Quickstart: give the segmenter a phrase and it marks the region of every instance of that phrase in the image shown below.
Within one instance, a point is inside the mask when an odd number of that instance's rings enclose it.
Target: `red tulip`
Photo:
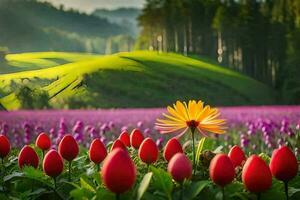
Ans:
[[[72,161],[77,156],[79,152],[79,148],[77,143],[75,139],[74,139],[72,135],[68,134],[64,136],[60,142],[58,148],[58,150],[60,154],[64,159],[68,161]]]
[[[90,160],[96,164],[98,164],[102,162],[105,158],[107,155],[107,151],[105,147],[105,146],[100,139],[94,139],[91,144],[89,150],[89,156]]]
[[[210,174],[210,178],[214,181],[213,182],[222,187],[232,182],[235,176],[235,170],[233,164],[228,156],[224,154],[218,154],[211,160],[209,170]]]
[[[297,175],[298,169],[298,165],[296,157],[292,151],[291,151],[288,147],[284,146],[274,151],[273,152],[272,157],[270,163],[270,168],[272,175],[278,179],[279,180],[286,182],[292,179]]]
[[[6,157],[9,154],[10,150],[10,143],[8,139],[5,135],[0,135],[0,156],[2,159]]]
[[[125,145],[128,147],[130,147],[130,137],[127,131],[123,131],[120,135],[119,138],[124,144]]]
[[[117,148],[121,148],[126,151],[127,151],[127,149],[123,142],[119,139],[116,139],[113,143],[111,147],[111,151]]]
[[[242,173],[242,179],[243,183],[247,190],[254,193],[258,193],[263,192],[267,190],[271,187],[272,181],[272,175],[268,165],[260,157],[256,155],[251,155],[247,160],[243,168]]]
[[[50,149],[51,145],[51,141],[49,137],[46,133],[42,132],[43,133],[40,133],[36,140],[36,146],[40,148],[40,149],[44,151]]]
[[[165,160],[169,162],[172,157],[173,156],[177,153],[183,153],[183,151],[182,147],[180,143],[176,138],[173,138],[169,140],[166,145],[164,149],[163,155],[165,159]]]
[[[37,154],[33,148],[27,145],[26,144],[21,150],[18,157],[18,164],[20,169],[22,169],[24,165],[25,166],[31,166],[35,168],[37,168],[38,167],[39,159]]]
[[[101,173],[102,180],[106,187],[111,191],[118,194],[122,193],[129,190],[134,184],[136,179],[136,168],[133,161],[131,159],[127,152],[120,148],[116,148],[108,155],[104,162]]]
[[[238,166],[242,166],[243,162],[246,161],[246,157],[243,151],[239,146],[236,145],[232,147],[229,152],[228,155],[233,164],[234,168],[236,168]]]
[[[43,162],[43,169],[46,174],[51,177],[56,177],[62,173],[63,172],[63,168],[64,166],[63,161],[61,156],[56,150],[52,149],[46,154],[44,159]]]
[[[144,138],[143,134],[141,133],[139,129],[134,129],[131,134],[130,136],[131,146],[133,146],[135,149],[139,149],[141,143],[143,142]]]
[[[140,159],[145,163],[149,165],[150,164],[156,162],[158,159],[159,154],[159,150],[155,142],[150,138],[146,138],[141,144],[139,150],[138,154],[139,154]]]
[[[171,159],[169,163],[168,164],[168,171],[172,176],[174,180],[180,183],[184,181],[184,179],[188,179],[191,178],[192,174],[192,164],[190,160],[182,153],[176,153]]]

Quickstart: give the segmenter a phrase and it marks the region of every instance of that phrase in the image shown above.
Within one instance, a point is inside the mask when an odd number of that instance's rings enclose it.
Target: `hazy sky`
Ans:
[[[74,8],[81,11],[90,12],[97,8],[103,8],[112,9],[122,7],[136,7],[141,8],[146,0],[39,0],[42,1],[47,1],[53,3],[54,5],[58,5],[63,4],[67,8]]]

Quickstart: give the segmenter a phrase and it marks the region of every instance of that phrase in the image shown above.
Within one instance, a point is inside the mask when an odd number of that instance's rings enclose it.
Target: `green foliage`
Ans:
[[[22,86],[21,86],[16,93],[16,97],[21,103],[21,108],[24,109],[37,109],[50,108],[49,101],[49,96],[47,92],[39,89],[33,89],[26,85]]]
[[[71,182],[68,182],[67,163],[65,163],[65,169],[63,173],[57,177],[57,187],[55,190],[53,180],[44,174],[41,164],[37,169],[30,167],[26,167],[20,170],[17,165],[17,157],[19,150],[13,149],[9,156],[4,162],[4,167],[0,164],[0,198],[5,200],[8,199],[59,199],[63,200],[72,199],[80,200],[85,199],[104,200],[116,200],[116,195],[106,189],[105,185],[101,181],[100,175],[98,169],[89,160],[86,153],[88,149],[81,147],[79,156],[73,162],[73,172]],[[194,200],[198,199],[209,200],[222,200],[222,194],[221,189],[205,176],[200,180],[193,179],[184,181],[183,185],[181,186],[173,181],[170,175],[166,170],[166,163],[162,161],[162,157],[155,166],[149,168],[150,172],[146,170],[145,166],[139,159],[136,153],[129,153],[136,164],[138,175],[136,183],[132,189],[125,193],[121,194],[120,198],[123,200],[162,200],[170,199],[175,200]],[[243,184],[238,177],[233,182],[225,187],[225,199],[232,200],[255,200],[257,195],[249,193],[245,190]],[[281,199],[285,199],[284,187],[283,182],[273,179],[272,187],[267,191],[262,194],[261,198],[266,200]],[[300,191],[300,176],[297,176],[289,182],[289,199],[294,200],[299,199]],[[213,150],[209,148],[204,151]],[[201,170],[207,170],[207,167]]]

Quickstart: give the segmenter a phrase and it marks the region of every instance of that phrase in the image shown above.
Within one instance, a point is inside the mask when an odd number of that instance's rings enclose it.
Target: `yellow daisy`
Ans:
[[[220,113],[217,108],[212,108],[208,105],[204,106],[204,103],[201,101],[196,102],[195,100],[190,100],[188,103],[184,102],[177,101],[176,104],[173,104],[173,107],[169,106],[167,108],[169,114],[162,113],[168,119],[157,119],[156,128],[162,133],[160,134],[165,134],[175,132],[179,132],[178,137],[182,136],[189,128],[193,134],[196,129],[203,135],[207,136],[207,132],[218,134],[222,134],[225,133],[225,119],[218,119]]]

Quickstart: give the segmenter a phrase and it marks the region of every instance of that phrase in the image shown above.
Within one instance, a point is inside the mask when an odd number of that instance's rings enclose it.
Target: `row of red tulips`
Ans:
[[[249,191],[259,195],[270,188],[272,184],[272,175],[279,180],[283,181],[286,187],[287,193],[287,185],[290,180],[295,177],[298,171],[298,165],[296,157],[290,149],[284,146],[274,151],[269,165],[257,155],[252,155],[247,159],[244,153],[238,146],[234,146],[230,151],[228,155],[224,154],[218,154],[211,161],[209,169],[211,180],[222,188],[233,181],[236,176],[235,168],[238,167],[242,168],[242,180],[245,187]],[[116,139],[112,145],[109,155],[105,146],[100,139],[94,139],[91,144],[89,150],[89,157],[92,162],[99,166],[104,161],[101,171],[101,177],[103,182],[108,189],[118,195],[128,190],[134,185],[136,178],[136,167],[129,154],[127,148],[131,146],[138,150],[139,159],[148,165],[155,163],[158,159],[159,155],[159,150],[154,141],[150,138],[145,138],[138,129],[134,129],[130,135],[126,132],[122,132],[118,139]],[[77,156],[79,152],[78,144],[72,135],[68,134],[63,137],[58,146],[58,151],[52,149],[46,153],[43,159],[43,172],[54,179],[62,173],[64,168],[63,159],[69,162],[69,179],[71,174],[71,163]],[[167,143],[162,154],[168,163],[168,171],[176,182],[181,183],[186,179],[192,178],[192,163],[184,153],[181,144],[176,138],[172,138]],[[34,149],[27,145],[22,148],[19,154],[18,163],[21,170],[24,165],[32,166],[38,168],[39,159],[37,154]],[[51,145],[51,141],[47,134],[41,133],[36,140],[36,146],[44,152],[50,149]],[[2,160],[9,154],[10,148],[10,143],[4,135],[0,135],[0,156]]]

